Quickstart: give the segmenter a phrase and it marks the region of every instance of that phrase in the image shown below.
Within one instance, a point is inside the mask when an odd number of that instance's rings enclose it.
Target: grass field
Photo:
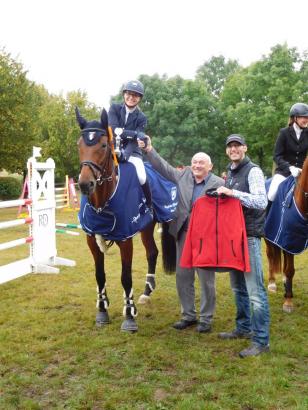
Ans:
[[[263,409],[308,409],[308,328],[307,323],[308,301],[308,252],[296,258],[297,269],[294,282],[295,310],[291,315],[282,312],[283,291],[281,277],[278,277],[279,293],[269,295],[271,315],[271,353],[254,358],[240,359],[237,353],[247,345],[247,341],[222,341],[217,338],[217,332],[233,329],[235,309],[227,272],[217,274],[217,308],[212,333],[198,335],[193,328],[180,332],[171,328],[171,324],[179,318],[179,307],[175,287],[175,277],[162,274],[160,259],[157,271],[157,286],[150,306],[139,306],[138,324],[140,330],[135,334],[126,334],[119,331],[122,320],[122,293],[118,250],[114,245],[107,259],[107,286],[111,304],[109,312],[113,322],[105,328],[95,328],[96,287],[92,259],[86,245],[85,234],[79,236],[57,235],[58,255],[76,260],[76,268],[62,267],[59,275],[29,275],[2,285],[0,289],[0,409],[161,409],[240,409],[244,410]],[[143,290],[146,270],[145,256],[138,235],[134,243],[134,287],[136,299]],[[27,256],[27,245],[0,252],[1,265]],[[26,226],[0,231],[0,243],[26,236]],[[76,212],[60,211],[57,216],[58,222],[77,222]],[[0,221],[15,219],[15,210],[1,210]],[[265,272],[268,264],[264,258]]]

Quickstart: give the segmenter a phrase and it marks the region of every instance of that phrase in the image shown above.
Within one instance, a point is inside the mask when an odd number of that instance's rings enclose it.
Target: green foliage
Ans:
[[[220,55],[212,58],[197,69],[196,75],[196,79],[199,80],[204,81],[207,85],[209,89],[214,96],[218,97],[223,89],[226,79],[236,72],[240,67],[236,60],[228,60],[226,63],[224,57]]]
[[[228,162],[225,153],[225,137],[234,132],[244,134],[248,142],[249,154],[254,161],[260,164],[266,174],[270,175],[272,167],[272,154],[276,137],[280,129],[286,125],[290,106],[297,101],[307,102],[308,65],[307,52],[300,56],[295,48],[289,48],[284,44],[273,47],[270,54],[245,68],[241,67],[236,60],[227,60],[222,56],[214,56],[197,69],[195,79],[187,80],[177,76],[170,78],[166,75],[140,75],[140,80],[145,84],[145,95],[141,103],[141,108],[148,117],[148,127],[146,131],[152,138],[155,147],[163,157],[175,166],[189,164],[193,154],[199,151],[205,151],[210,155],[214,164],[214,172],[220,174]],[[69,93],[64,97],[60,95],[50,95],[43,86],[35,84],[27,79],[27,74],[20,63],[3,50],[0,51],[0,162],[2,167],[12,172],[23,172],[27,159],[32,155],[32,145],[41,146],[43,155],[53,157],[56,163],[56,177],[62,180],[65,174],[76,178],[79,172],[79,164],[76,142],[80,133],[75,118],[74,107],[78,106],[83,116],[89,119],[99,118],[100,113],[98,107],[88,102],[86,93],[79,90]],[[122,101],[121,87],[112,101]]]
[[[286,126],[290,107],[294,102],[305,101],[308,79],[307,62],[300,57],[295,49],[288,49],[286,45],[273,46],[270,56],[265,56],[259,61],[252,64],[247,68],[239,70],[227,79],[222,95],[220,108],[226,115],[226,125],[230,132],[239,132],[246,136],[248,143],[249,155],[260,164],[267,174],[270,174],[272,166],[272,154],[275,142],[279,129]]]
[[[76,143],[80,135],[80,130],[76,120],[75,111],[75,106],[78,106],[81,113],[84,117],[90,119],[99,118],[100,113],[96,106],[87,102],[86,94],[79,91],[68,94],[66,100],[61,96],[49,96],[44,105],[40,111],[39,120],[41,133],[40,144],[43,148],[43,153],[44,157],[50,157],[54,159],[56,166],[56,178],[63,178],[66,174],[77,179],[79,172],[79,161]]]
[[[12,172],[22,172],[25,166],[27,159],[31,154],[33,145],[35,145],[35,123],[38,111],[38,107],[41,103],[40,96],[37,92],[37,86],[26,78],[26,73],[23,69],[22,64],[14,60],[8,53],[0,50],[0,159],[1,167]]]
[[[21,180],[13,177],[0,177],[0,200],[5,200],[16,199],[20,196],[22,187]]]

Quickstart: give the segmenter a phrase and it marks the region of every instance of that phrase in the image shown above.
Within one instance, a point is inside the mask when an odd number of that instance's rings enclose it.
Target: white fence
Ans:
[[[28,160],[27,164],[29,180],[29,199],[24,199],[12,201],[4,201],[0,202],[0,208],[12,207],[27,204],[30,208],[30,217],[25,219],[3,222],[0,225],[0,229],[5,229],[25,223],[29,223],[29,236],[27,237],[0,244],[0,250],[2,250],[29,243],[29,257],[6,265],[0,266],[0,284],[25,275],[31,273],[59,273],[59,269],[55,267],[56,265],[75,266],[75,261],[57,256],[56,241],[56,228],[55,216],[56,202],[55,197],[54,174],[55,165],[54,161],[50,158],[45,162],[37,162],[36,157],[40,156],[38,148],[33,147],[33,156]]]

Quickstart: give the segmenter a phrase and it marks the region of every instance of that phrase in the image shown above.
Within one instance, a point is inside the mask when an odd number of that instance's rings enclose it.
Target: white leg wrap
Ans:
[[[155,288],[155,280],[154,278],[154,282],[152,284],[150,281],[146,280],[146,285],[148,285],[152,293]],[[155,276],[155,274],[149,274],[149,272],[146,276],[147,278],[151,278],[151,277],[155,278]]]
[[[103,302],[105,310],[106,308],[106,311],[109,307],[109,303],[106,296],[106,285],[105,285],[100,294],[99,290],[97,286],[97,302],[96,307],[98,308],[100,307],[100,303]]]
[[[133,289],[131,289],[129,296],[130,297],[126,297],[125,290],[123,295],[124,299],[124,303],[123,314],[124,318],[127,314],[129,308],[130,311],[129,314],[134,317],[136,317],[138,313],[137,312],[136,306],[135,306],[133,298]]]

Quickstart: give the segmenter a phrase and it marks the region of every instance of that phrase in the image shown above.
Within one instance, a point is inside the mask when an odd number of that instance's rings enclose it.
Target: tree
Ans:
[[[220,94],[223,89],[225,81],[228,77],[236,72],[240,67],[237,60],[231,60],[225,61],[225,58],[221,55],[219,56],[215,56],[198,68],[196,74],[196,79],[205,82],[211,92],[215,97],[219,97]]]
[[[7,53],[3,49],[0,52],[0,159],[1,167],[11,172],[23,172],[27,158],[32,154],[32,147],[36,142],[36,135],[35,130],[39,107],[42,103],[40,95],[37,91],[37,86],[26,78],[26,73],[23,69],[22,64],[16,61]]]
[[[40,119],[41,145],[43,147],[44,157],[49,157],[53,158],[56,164],[56,179],[63,179],[66,174],[77,179],[79,172],[79,162],[77,146],[77,141],[80,136],[80,130],[75,117],[75,106],[78,106],[82,114],[85,118],[92,119],[99,118],[99,110],[94,104],[88,103],[86,93],[79,91],[66,94],[66,100],[64,97],[55,95],[48,96],[46,103],[42,107],[40,113]]]
[[[226,80],[225,86],[221,96],[221,109],[226,115],[226,127],[229,133],[239,132],[244,134],[248,142],[249,154],[264,170],[269,176],[272,168],[272,155],[276,137],[280,128],[286,126],[290,106],[296,101],[304,101],[307,83],[307,59],[300,57],[295,48],[288,49],[287,45],[278,45],[272,48],[269,56],[265,56],[259,61],[252,64],[247,68],[239,70]]]

